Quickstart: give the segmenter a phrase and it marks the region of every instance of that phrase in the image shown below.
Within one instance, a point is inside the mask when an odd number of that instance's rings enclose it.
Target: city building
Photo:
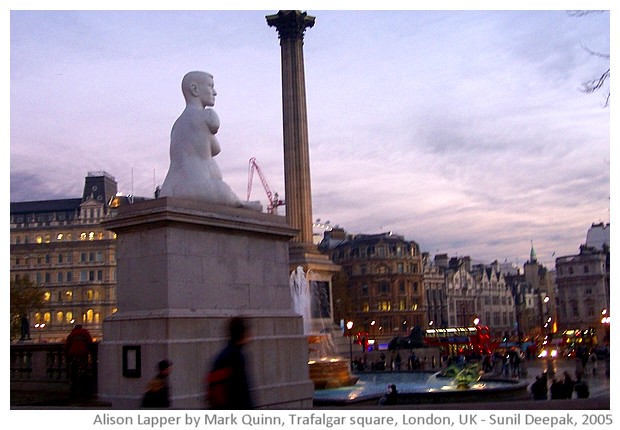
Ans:
[[[447,264],[439,265],[436,261],[447,261],[447,254],[436,255],[433,261],[428,253],[423,253],[423,277],[424,289],[426,296],[427,319],[429,328],[445,328],[449,327],[448,307],[447,288],[444,268]]]
[[[106,172],[89,172],[86,177],[82,198],[76,198],[38,201],[14,202],[10,203],[10,275],[12,281],[22,278],[28,278],[44,294],[44,308],[32,311],[28,317],[32,339],[43,341],[63,341],[76,323],[80,323],[89,330],[95,339],[101,338],[103,320],[116,311],[115,287],[116,283],[115,234],[101,227],[101,222],[113,216],[119,206],[129,204],[136,200],[145,199],[118,195],[116,179]]]
[[[611,313],[610,304],[610,268],[609,225],[593,224],[587,235],[586,244],[582,245],[578,255],[560,257],[556,259],[556,278],[558,301],[558,318],[560,331],[576,329],[583,331],[592,329],[596,330],[597,342],[604,344],[609,342],[609,328],[608,319]],[[607,240],[597,240],[603,231],[607,236]]]
[[[396,336],[408,336],[413,327],[423,327],[427,326],[422,265],[422,257],[417,242],[407,241],[403,237],[394,233],[346,235],[342,229],[334,229],[326,233],[320,247],[323,252],[329,254],[332,261],[341,266],[343,275],[342,286],[343,291],[338,290],[340,298],[334,301],[334,313],[344,320],[353,322],[353,331],[368,333],[369,338],[380,344],[386,344]]]

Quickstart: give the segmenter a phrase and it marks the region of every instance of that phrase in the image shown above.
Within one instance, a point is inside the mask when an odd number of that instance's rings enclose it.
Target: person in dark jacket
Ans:
[[[547,379],[541,376],[536,376],[536,380],[531,387],[531,391],[535,400],[546,400],[548,394]]]
[[[93,341],[90,332],[80,324],[76,324],[66,339],[65,346],[65,353],[69,369],[70,381],[70,391],[71,397],[88,397],[90,389],[89,370],[89,359],[93,345]]]
[[[172,371],[172,363],[168,360],[161,360],[158,364],[158,373],[149,383],[142,400],[141,407],[146,408],[155,408],[159,409],[168,408],[171,406],[170,395],[170,386],[168,380],[168,378]]]
[[[249,388],[250,384],[243,347],[249,340],[249,329],[245,320],[239,317],[233,317],[229,323],[229,343],[217,356],[207,376],[207,407],[214,409],[250,409],[254,406],[252,397]]]

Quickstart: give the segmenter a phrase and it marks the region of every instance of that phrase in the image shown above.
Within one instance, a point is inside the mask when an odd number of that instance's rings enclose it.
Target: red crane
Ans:
[[[248,175],[247,198],[249,202],[251,193],[253,180],[253,176],[255,169],[258,174],[269,201],[269,204],[267,208],[267,212],[271,214],[276,214],[278,206],[286,205],[284,201],[279,199],[278,193],[273,193],[270,188],[268,183],[261,170],[257,162],[255,157],[251,157],[249,161]]]

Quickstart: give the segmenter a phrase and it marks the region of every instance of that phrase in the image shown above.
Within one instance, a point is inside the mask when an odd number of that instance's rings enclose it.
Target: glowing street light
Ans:
[[[349,332],[350,346],[350,365],[352,368],[353,363],[352,350],[352,335],[351,331],[353,326],[353,321],[349,320],[346,324],[346,326]]]

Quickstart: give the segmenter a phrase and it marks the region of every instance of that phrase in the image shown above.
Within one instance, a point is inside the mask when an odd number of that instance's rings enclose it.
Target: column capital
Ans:
[[[308,13],[294,10],[281,10],[276,14],[266,16],[267,24],[276,28],[279,34],[280,40],[289,39],[293,39],[302,40],[306,28],[313,27],[315,21],[315,17],[306,14]]]

